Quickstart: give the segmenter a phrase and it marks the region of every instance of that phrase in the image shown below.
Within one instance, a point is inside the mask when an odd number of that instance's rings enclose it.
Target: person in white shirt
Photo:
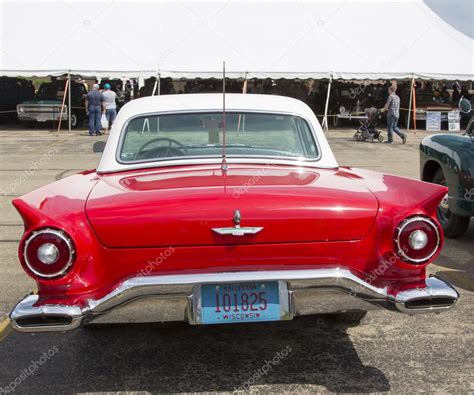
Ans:
[[[110,131],[114,121],[116,117],[116,94],[111,88],[110,84],[106,83],[104,86],[104,90],[102,94],[105,108],[105,113],[108,123],[108,129],[106,134]]]

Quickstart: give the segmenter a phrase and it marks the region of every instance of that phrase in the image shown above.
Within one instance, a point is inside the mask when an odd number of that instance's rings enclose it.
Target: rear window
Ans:
[[[222,155],[223,145],[223,113],[185,113],[183,114],[152,115],[135,118],[128,123],[122,137],[122,143],[119,149],[119,158],[121,162],[130,162],[175,159],[190,157],[218,157]],[[299,159],[316,159],[319,155],[313,135],[306,121],[297,116],[272,114],[227,112],[226,117],[226,155],[230,157],[275,157]]]

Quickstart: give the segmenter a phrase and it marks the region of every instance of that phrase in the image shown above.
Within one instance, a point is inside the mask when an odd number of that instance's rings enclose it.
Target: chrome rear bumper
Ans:
[[[61,331],[75,329],[84,322],[147,322],[186,321],[192,324],[201,324],[200,309],[200,288],[201,284],[271,281],[280,281],[284,300],[279,301],[287,307],[286,313],[282,319],[291,319],[297,315],[323,314],[359,310],[387,309],[407,314],[436,313],[446,311],[454,306],[459,297],[458,292],[448,284],[434,276],[425,280],[425,286],[421,288],[414,288],[395,293],[387,288],[377,288],[361,279],[347,269],[331,269],[296,270],[257,272],[241,272],[151,276],[127,279],[111,292],[100,299],[88,301],[86,306],[64,305],[37,305],[38,296],[31,294],[18,303],[9,316],[15,329],[25,332],[50,331]]]

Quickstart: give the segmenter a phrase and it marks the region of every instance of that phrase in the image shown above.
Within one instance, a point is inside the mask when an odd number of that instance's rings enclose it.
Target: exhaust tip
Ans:
[[[17,327],[22,328],[32,328],[55,327],[60,327],[62,326],[67,327],[71,325],[73,320],[71,316],[51,315],[46,316],[40,316],[24,317],[15,319],[15,323]]]
[[[36,306],[39,298],[37,294],[30,294],[17,304],[10,314],[10,318],[13,328],[21,332],[64,331],[75,329],[80,326],[83,318],[83,311],[79,306],[45,305]]]
[[[405,307],[410,310],[423,309],[450,308],[455,302],[456,304],[456,299],[448,297],[430,297],[426,298],[415,299],[405,302]]]
[[[425,280],[425,287],[421,288],[418,287],[401,291],[396,295],[395,302],[396,306],[400,312],[407,314],[438,313],[451,309],[456,303],[461,295],[450,285],[440,279],[433,276]]]

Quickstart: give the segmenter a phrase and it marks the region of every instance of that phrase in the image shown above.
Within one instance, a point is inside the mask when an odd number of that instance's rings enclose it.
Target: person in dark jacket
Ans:
[[[453,84],[453,89],[452,98],[453,102],[457,103],[459,100],[461,96],[459,91],[458,86],[457,84]]]

